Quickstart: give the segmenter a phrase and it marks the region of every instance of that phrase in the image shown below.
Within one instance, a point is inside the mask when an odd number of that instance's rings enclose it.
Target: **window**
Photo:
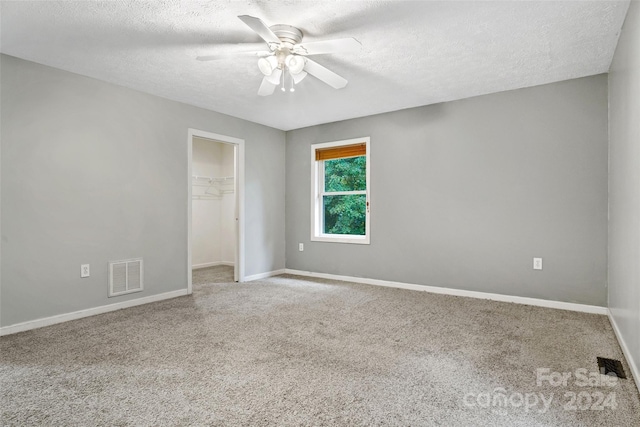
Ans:
[[[370,138],[366,137],[350,140],[315,144],[311,146],[312,183],[311,218],[311,240],[344,243],[370,244],[370,188],[369,181],[370,171],[369,148]]]

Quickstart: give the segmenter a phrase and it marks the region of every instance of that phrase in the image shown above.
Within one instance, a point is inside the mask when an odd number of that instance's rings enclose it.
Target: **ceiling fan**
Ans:
[[[290,75],[291,85],[289,89],[293,93],[295,84],[297,84],[309,74],[317,78],[335,89],[343,88],[347,84],[347,80],[330,70],[310,59],[306,56],[333,53],[351,52],[361,48],[360,42],[353,38],[345,38],[305,43],[302,43],[303,35],[298,28],[288,25],[275,25],[268,27],[263,21],[258,18],[246,15],[242,15],[237,17],[265,40],[269,50],[236,52],[237,55],[252,56],[259,57],[258,66],[264,76],[257,95],[264,96],[271,95],[277,86],[281,84],[281,90],[285,91],[285,78],[287,71]],[[220,59],[222,55],[208,55],[195,58],[201,61]]]

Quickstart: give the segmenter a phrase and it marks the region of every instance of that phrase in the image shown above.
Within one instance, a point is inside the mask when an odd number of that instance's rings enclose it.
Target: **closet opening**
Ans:
[[[210,277],[212,281],[227,282],[231,281],[242,282],[244,277],[243,270],[244,263],[242,239],[243,232],[242,191],[243,178],[242,174],[244,141],[234,138],[190,129],[188,146],[189,178],[188,220],[189,224],[188,253],[188,292],[192,293],[193,271],[200,277]]]

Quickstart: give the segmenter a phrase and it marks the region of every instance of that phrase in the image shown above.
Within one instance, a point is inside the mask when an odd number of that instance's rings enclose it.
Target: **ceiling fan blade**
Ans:
[[[200,56],[196,57],[197,60],[202,61],[208,61],[229,58],[227,57],[234,56],[241,56],[260,57],[269,55],[272,53],[269,51],[247,51],[243,52],[228,52],[210,55]]]
[[[237,17],[240,19],[255,32],[268,43],[274,43],[279,45],[281,41],[273,32],[263,21],[258,18],[247,15],[241,15]]]
[[[293,51],[294,53],[304,55],[312,55],[332,53],[336,53],[351,52],[359,50],[362,46],[360,42],[354,38],[341,38],[343,39],[338,39],[304,43],[294,46]]]
[[[304,70],[308,73],[314,76],[320,80],[336,89],[344,88],[348,82],[348,81],[342,77],[319,64],[307,58],[306,59],[306,64]]]
[[[258,95],[261,96],[267,96],[272,95],[274,91],[277,85],[278,84],[273,84],[267,80],[267,77],[264,77],[258,91]]]

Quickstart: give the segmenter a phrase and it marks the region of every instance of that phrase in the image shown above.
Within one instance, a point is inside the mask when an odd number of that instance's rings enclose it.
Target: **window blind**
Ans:
[[[325,160],[329,160],[341,158],[354,157],[366,155],[366,143],[358,143],[358,144],[343,146],[316,149],[315,153],[315,157],[316,161]]]

